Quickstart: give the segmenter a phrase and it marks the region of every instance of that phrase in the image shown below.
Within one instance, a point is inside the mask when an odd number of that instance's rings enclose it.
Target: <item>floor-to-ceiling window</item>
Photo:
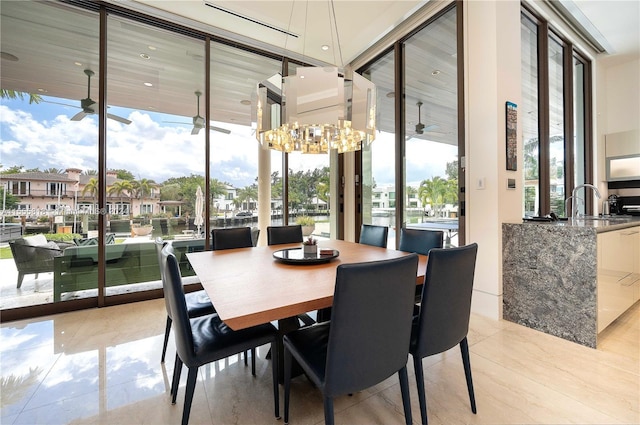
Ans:
[[[387,246],[395,247],[396,186],[395,160],[396,156],[395,125],[395,87],[394,52],[390,51],[379,58],[363,69],[363,75],[376,85],[377,99],[376,106],[378,131],[372,144],[368,146],[363,146],[362,153],[361,217],[364,224],[371,224],[391,227]]]
[[[574,187],[588,181],[591,174],[589,164],[590,155],[588,135],[591,119],[586,99],[590,98],[590,65],[571,44],[560,36],[542,19],[524,8],[521,19],[522,71],[522,84],[524,164],[524,186],[523,215],[544,215],[552,213],[562,216],[570,214],[571,204],[567,202]],[[581,213],[594,210],[589,198],[580,193],[575,203]]]
[[[13,182],[8,203],[3,204],[3,222],[22,226],[23,235],[50,240],[44,248],[37,248],[39,256],[27,251],[13,255],[7,246],[2,249],[0,280],[0,306],[2,310],[25,306],[43,310],[42,305],[85,297],[87,293],[77,292],[73,296],[62,289],[76,284],[62,274],[63,263],[53,256],[61,253],[63,247],[74,245],[73,235],[95,229],[99,212],[97,208],[98,126],[97,115],[93,113],[99,100],[98,81],[94,74],[99,64],[99,14],[95,11],[78,9],[61,3],[45,2],[7,2],[2,4],[0,23],[2,103],[0,109],[1,152],[0,169],[4,182]],[[16,269],[19,261],[25,274],[21,277]],[[61,243],[56,249],[47,251],[45,247],[54,248],[54,241]]]
[[[457,83],[458,79],[457,64],[456,9],[452,8],[406,40],[404,44],[404,96],[405,124],[404,203],[404,226],[445,231],[448,245],[455,243],[458,227],[458,135],[457,127],[458,105]]]
[[[444,230],[449,244],[457,244],[458,222],[458,120],[457,9],[452,7],[431,20],[400,43],[392,50],[361,69],[362,73],[377,86],[378,132],[372,146],[362,151],[362,223],[390,226],[388,246],[396,248],[398,213],[401,217],[400,226]],[[396,119],[398,109],[403,118],[401,144],[399,151],[396,136],[398,125]],[[402,93],[397,93],[398,71],[402,74]],[[401,199],[396,181],[398,175],[402,176]],[[402,153],[402,161],[397,160],[398,151]]]

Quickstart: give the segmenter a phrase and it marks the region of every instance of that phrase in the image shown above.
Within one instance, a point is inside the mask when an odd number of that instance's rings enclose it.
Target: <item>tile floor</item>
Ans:
[[[166,316],[162,299],[133,304],[62,314],[37,319],[5,323],[0,328],[1,424],[149,424],[180,423],[184,398],[185,371],[176,406],[171,404],[168,387],[173,367],[174,346],[169,347],[166,365],[159,362]],[[640,424],[640,302],[602,334],[599,350],[591,349],[505,321],[497,321],[473,315],[469,337],[472,369],[478,409],[477,415],[471,414],[458,348],[424,360],[430,424]],[[270,361],[265,360],[266,346],[258,354],[257,377],[253,377],[239,355],[201,368],[191,415],[191,424],[283,424],[272,415],[272,401]],[[403,424],[404,420],[398,381],[395,375],[372,389],[336,399],[336,424]],[[290,424],[320,424],[324,422],[321,396],[303,376],[293,380]],[[421,422],[412,367],[409,366],[413,422]]]

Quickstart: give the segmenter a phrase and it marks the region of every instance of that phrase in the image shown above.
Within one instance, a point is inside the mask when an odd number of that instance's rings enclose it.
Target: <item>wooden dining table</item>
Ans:
[[[407,252],[339,240],[322,240],[318,242],[319,248],[338,250],[339,254],[336,258],[321,264],[288,264],[274,258],[273,253],[286,248],[299,248],[302,244],[292,244],[187,253],[187,258],[220,317],[230,328],[237,330],[269,322],[283,320],[312,311],[331,307],[333,299],[337,266],[342,264],[377,261],[405,256]],[[420,255],[415,284],[423,284],[428,256]]]

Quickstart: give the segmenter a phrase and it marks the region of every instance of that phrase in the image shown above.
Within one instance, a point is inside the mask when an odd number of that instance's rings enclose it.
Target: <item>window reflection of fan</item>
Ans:
[[[191,134],[196,136],[205,126],[205,121],[204,117],[200,116],[199,111],[199,99],[202,94],[200,91],[196,91],[195,94],[197,98],[197,112],[196,116],[192,117],[192,122],[193,128]],[[210,126],[210,129],[216,131],[226,134],[230,134],[231,132],[230,130],[214,126]],[[189,124],[182,122],[172,122],[166,121],[167,123],[182,124]]]
[[[85,116],[94,114],[96,113],[95,109],[96,102],[90,98],[90,80],[94,73],[91,69],[85,69],[84,72],[88,78],[88,83],[87,98],[80,100],[81,106],[82,111],[79,112],[71,118],[71,121],[78,121],[82,120]],[[131,124],[131,121],[113,114],[107,113],[107,117],[116,121],[126,124]]]

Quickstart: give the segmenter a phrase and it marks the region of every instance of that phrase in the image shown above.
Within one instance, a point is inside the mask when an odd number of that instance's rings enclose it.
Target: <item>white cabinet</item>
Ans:
[[[597,303],[598,307],[597,326],[599,332],[601,331],[640,299],[640,226],[601,233],[597,235],[598,276],[598,282]]]

